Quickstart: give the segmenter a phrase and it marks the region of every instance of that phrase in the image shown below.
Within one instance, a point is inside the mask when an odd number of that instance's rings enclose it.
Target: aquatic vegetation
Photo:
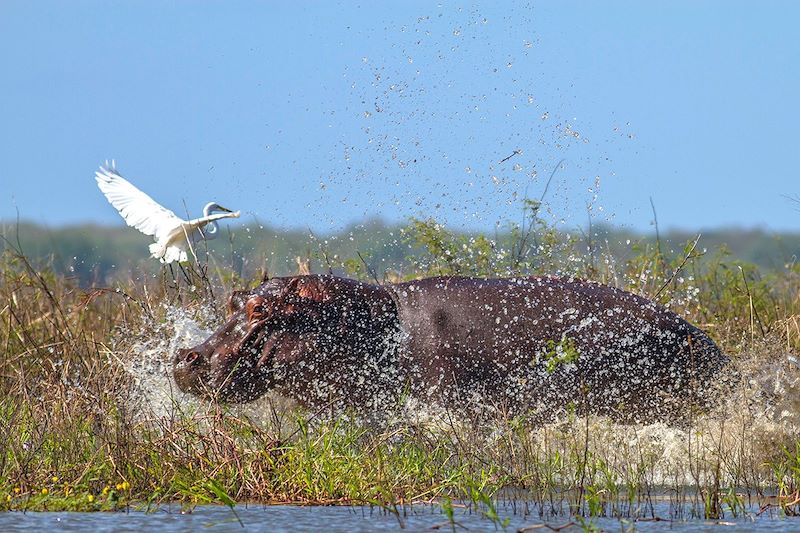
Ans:
[[[485,239],[471,243],[426,224],[424,247],[433,254],[451,254],[434,262],[421,261],[413,276],[446,270],[490,275],[520,272],[583,275],[655,298],[705,328],[732,357],[740,379],[727,399],[710,413],[688,412],[684,425],[621,425],[600,416],[580,417],[574,409],[558,420],[542,425],[498,411],[492,421],[474,419],[401,399],[380,422],[360,420],[356,413],[305,412],[272,395],[242,407],[204,403],[181,394],[170,380],[169,361],[175,348],[197,341],[223,313],[220,296],[244,284],[234,274],[202,264],[162,273],[161,277],[105,288],[82,290],[69,279],[32,266],[21,252],[7,248],[0,262],[0,509],[116,510],[133,506],[152,509],[171,501],[190,507],[211,502],[235,508],[236,502],[367,504],[398,513],[404,505],[439,502],[451,524],[453,506],[466,506],[502,527],[506,518],[497,502],[518,502],[519,512],[538,517],[573,516],[576,524],[591,516],[654,517],[654,503],[669,500],[672,517],[738,517],[763,504],[788,515],[800,512],[799,381],[795,355],[800,347],[800,279],[796,267],[766,275],[725,255],[700,256],[691,242],[676,255],[644,245],[622,264],[609,261],[598,248],[588,258],[568,242],[555,242],[544,234],[514,249]],[[544,357],[555,370],[576,356],[568,339],[556,339]],[[537,260],[532,247],[544,251]]]

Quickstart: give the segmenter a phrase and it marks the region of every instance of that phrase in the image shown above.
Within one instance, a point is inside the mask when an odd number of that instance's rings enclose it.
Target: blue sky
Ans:
[[[0,5],[0,219],[24,218],[53,225],[82,222],[121,224],[121,220],[95,187],[92,173],[105,158],[115,158],[122,175],[180,215],[195,215],[209,199],[243,212],[243,220],[325,231],[374,215],[397,221],[411,216],[433,216],[456,227],[489,228],[519,217],[522,196],[540,197],[550,172],[563,160],[547,193],[548,218],[567,227],[585,226],[589,218],[642,230],[650,229],[652,196],[662,228],[699,229],[726,225],[791,230],[800,227],[800,206],[784,196],[800,196],[798,135],[800,80],[800,40],[795,36],[800,4],[793,2],[535,2],[526,4],[425,2],[34,2],[5,0]]]

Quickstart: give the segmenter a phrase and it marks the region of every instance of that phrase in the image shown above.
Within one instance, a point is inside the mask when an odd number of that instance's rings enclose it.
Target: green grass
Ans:
[[[375,505],[395,514],[404,505],[435,502],[452,511],[454,501],[468,506],[502,527],[497,502],[509,498],[523,500],[539,515],[652,517],[654,504],[668,498],[677,517],[734,517],[763,502],[772,502],[789,514],[800,510],[794,496],[800,488],[800,443],[796,427],[762,413],[769,404],[760,388],[744,382],[714,414],[688,413],[685,427],[623,426],[599,417],[570,417],[539,427],[523,418],[498,418],[488,423],[434,410],[419,418],[402,403],[380,424],[346,416],[317,416],[267,399],[248,409],[177,401],[170,409],[150,414],[136,401],[139,390],[126,366],[139,355],[136,342],[166,340],[170,334],[169,305],[203,322],[220,315],[224,294],[243,282],[230,273],[200,265],[112,288],[85,290],[48,270],[35,269],[21,252],[7,247],[0,260],[0,509],[102,511],[133,507],[149,509],[177,501],[188,507],[212,502],[235,508],[236,502]],[[707,330],[733,358],[743,377],[765,376],[766,370],[793,372],[783,354],[800,349],[800,268],[794,266],[766,275],[723,254],[701,259],[690,242],[682,252],[667,257],[658,247],[643,246],[625,263],[615,264],[598,249],[582,254],[582,243],[560,240],[537,220],[534,205],[526,226],[517,229],[517,246],[501,251],[487,237],[467,241],[430,221],[414,221],[405,237],[423,252],[409,277],[456,272],[479,275],[536,274],[559,272],[613,284],[656,299]],[[552,346],[554,364],[570,358],[569,346]],[[255,408],[264,416],[250,416]]]

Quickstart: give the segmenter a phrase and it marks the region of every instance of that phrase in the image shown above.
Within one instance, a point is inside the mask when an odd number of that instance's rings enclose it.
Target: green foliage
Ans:
[[[131,375],[124,369],[134,335],[164,335],[159,328],[168,323],[164,302],[179,306],[190,316],[201,317],[210,306],[219,317],[227,291],[255,283],[247,280],[248,269],[277,270],[266,250],[249,264],[217,259],[216,250],[201,264],[145,270],[108,288],[82,289],[87,278],[66,277],[56,262],[35,264],[19,250],[7,246],[0,261],[0,509],[117,510],[133,505],[151,509],[172,500],[188,506],[216,502],[234,508],[236,501],[360,504],[378,505],[402,519],[398,509],[412,501],[439,501],[450,525],[456,526],[455,508],[464,502],[501,528],[507,524],[497,506],[499,491],[513,487],[542,514],[568,511],[590,516],[636,515],[651,502],[655,477],[664,467],[644,438],[630,444],[638,428],[615,436],[605,420],[580,419],[574,403],[566,420],[535,427],[523,415],[506,421],[499,413],[491,431],[441,415],[448,423],[438,429],[412,423],[374,427],[343,418],[329,419],[300,411],[280,412],[275,423],[257,423],[230,409],[207,404],[187,412],[178,408],[160,420],[141,420],[130,403]],[[766,358],[782,350],[800,349],[800,267],[795,264],[767,272],[722,250],[707,255],[690,240],[676,252],[643,240],[627,249],[624,261],[594,247],[590,258],[575,239],[553,229],[540,218],[541,205],[527,201],[523,223],[494,238],[456,233],[431,220],[415,220],[402,232],[381,226],[370,229],[392,243],[391,256],[407,275],[454,274],[482,276],[555,273],[582,274],[655,298],[704,328],[734,356],[748,349]],[[692,490],[702,515],[744,514],[740,488],[777,493],[788,514],[798,507],[791,497],[800,487],[800,446],[792,435],[762,436],[740,410],[740,424],[725,433],[688,431],[693,446],[688,467],[677,467],[668,492],[685,504]],[[341,268],[354,277],[371,279],[372,269],[388,256],[377,247],[363,250],[368,232],[353,232],[344,239],[316,239],[314,251],[284,241],[278,249],[287,257],[314,255],[316,268]],[[550,340],[538,360],[551,375],[580,358],[574,339]],[[592,523],[577,516],[579,526],[591,531]],[[222,244],[240,247],[242,238]]]
[[[297,272],[296,257],[310,258],[312,271],[347,273],[366,279],[372,278],[355,252],[360,252],[380,280],[387,271],[402,272],[405,276],[435,271],[437,267],[450,268],[445,257],[436,250],[449,250],[463,259],[454,265],[464,272],[510,275],[558,273],[617,283],[615,268],[645,250],[651,255],[657,252],[668,262],[672,256],[680,257],[683,244],[697,236],[679,232],[662,233],[660,243],[656,243],[654,237],[599,225],[580,237],[581,231],[572,227],[558,226],[547,220],[545,207],[536,200],[525,199],[520,207],[519,222],[509,222],[491,234],[454,232],[445,228],[431,231],[432,220],[425,221],[422,238],[432,245],[432,255],[426,254],[426,245],[417,242],[414,237],[417,221],[396,225],[370,220],[349,226],[338,232],[319,236],[305,230],[280,230],[256,223],[243,226],[225,223],[221,237],[198,250],[200,262],[211,264],[211,274],[231,276],[230,283],[259,277],[263,271],[275,276]],[[149,238],[128,227],[78,226],[52,229],[25,222],[0,225],[0,251],[21,242],[21,251],[38,270],[48,266],[58,275],[72,277],[80,287],[101,286],[159,275],[163,267],[148,257],[147,247]],[[702,254],[703,249],[716,250],[726,243],[737,260],[757,265],[761,272],[781,272],[788,268],[800,268],[792,258],[800,256],[800,233],[775,235],[759,230],[719,230],[704,232],[697,253]],[[451,244],[472,246],[476,249],[471,253],[452,249]],[[653,271],[649,284],[665,280],[657,271]],[[652,294],[652,285],[637,292]],[[655,264],[658,269],[664,266],[659,259]],[[517,218],[512,212],[508,221]]]
[[[481,277],[544,274],[551,272],[577,273],[575,264],[571,264],[569,259],[577,244],[577,239],[560,233],[539,216],[541,205],[537,200],[524,199],[523,204],[523,220],[521,224],[512,223],[505,232],[490,238],[481,233],[465,234],[451,231],[433,219],[411,219],[409,226],[401,230],[406,242],[415,253],[406,260],[414,267],[414,275],[460,275]]]
[[[545,363],[545,368],[548,374],[552,374],[564,365],[573,364],[577,362],[580,356],[574,339],[565,337],[558,341],[548,340],[546,344],[546,351],[542,353],[539,359]]]
[[[455,275],[490,276],[495,272],[498,266],[498,258],[496,252],[496,244],[482,235],[473,236],[461,235],[448,231],[445,227],[431,219],[427,220],[412,219],[410,226],[402,231],[407,241],[415,249],[422,248],[425,252],[425,257],[408,261],[414,264],[418,270],[430,275]]]

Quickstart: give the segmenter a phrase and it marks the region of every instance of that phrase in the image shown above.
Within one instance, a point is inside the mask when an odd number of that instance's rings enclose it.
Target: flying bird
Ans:
[[[95,174],[98,186],[108,200],[119,212],[127,224],[147,235],[153,236],[156,241],[148,246],[153,258],[159,259],[162,263],[187,262],[189,257],[188,251],[193,251],[194,245],[198,242],[215,238],[218,233],[217,221],[224,218],[237,218],[241,215],[239,211],[234,212],[214,202],[209,202],[203,209],[203,217],[183,221],[170,210],[162,206],[121,176],[117,171],[113,159],[110,165],[107,161]]]

